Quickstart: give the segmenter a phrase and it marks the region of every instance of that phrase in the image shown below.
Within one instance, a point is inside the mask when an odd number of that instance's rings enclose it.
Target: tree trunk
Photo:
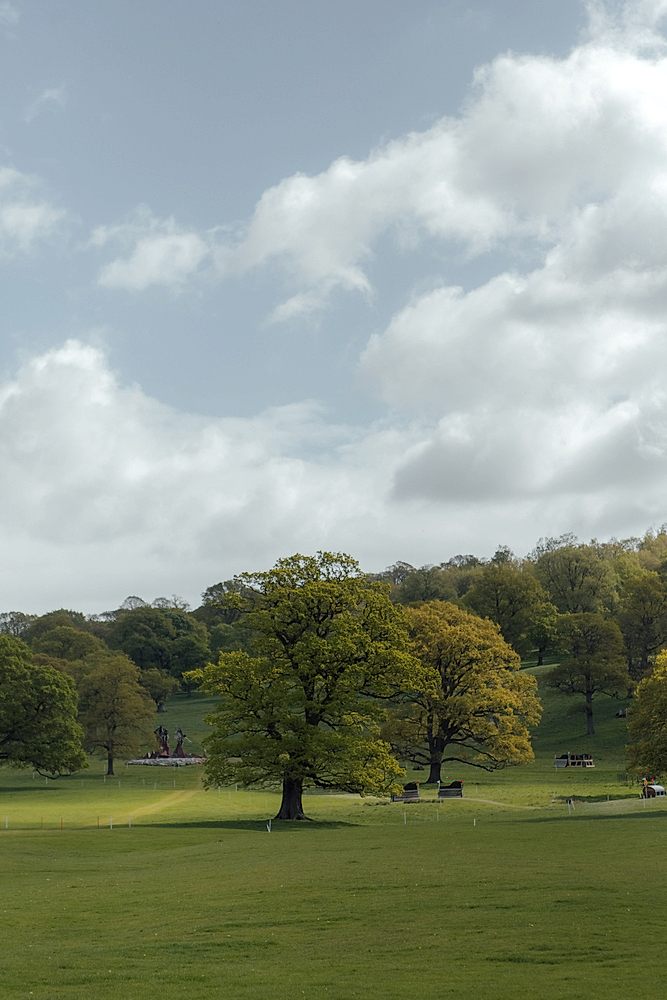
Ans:
[[[593,700],[592,695],[586,694],[585,710],[587,730],[587,735],[591,736],[595,735],[593,712]]]
[[[108,751],[107,756],[107,770],[106,772],[107,776],[114,776],[114,759],[112,751]]]
[[[430,771],[426,784],[438,784],[441,779],[441,771],[442,759],[445,746],[445,741],[439,736],[436,728],[437,724],[432,711],[428,717],[427,743],[428,747]]]
[[[308,820],[303,811],[302,800],[303,784],[302,779],[288,778],[283,778],[282,799],[280,809],[274,820]]]
[[[438,784],[441,780],[441,758],[440,755],[431,757],[429,775],[426,784]]]

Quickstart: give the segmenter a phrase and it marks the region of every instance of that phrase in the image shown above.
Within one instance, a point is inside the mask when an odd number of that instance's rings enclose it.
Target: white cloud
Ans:
[[[546,250],[558,243],[563,226],[569,227],[572,214],[615,197],[620,189],[637,191],[667,169],[667,61],[662,56],[658,25],[667,10],[664,0],[644,0],[617,8],[601,3],[589,3],[591,26],[588,38],[565,59],[505,54],[477,71],[471,95],[460,116],[442,119],[429,129],[394,140],[359,162],[343,156],[315,177],[297,173],[264,192],[240,239],[222,259],[221,269],[229,274],[279,261],[296,290],[274,315],[280,320],[325,304],[334,288],[370,293],[367,265],[388,235],[400,253],[407,232],[413,245],[448,243],[467,256],[527,240]]]
[[[648,400],[642,414],[633,404],[620,404],[602,417],[584,404],[555,424],[546,419],[534,430],[517,414],[510,424],[494,426],[492,414],[442,422],[435,434],[426,426],[331,427],[317,406],[307,403],[274,409],[246,419],[207,418],[179,413],[146,396],[138,387],[121,385],[100,350],[72,341],[33,359],[0,388],[0,458],[7,487],[0,496],[1,545],[0,607],[42,610],[61,605],[96,611],[118,604],[129,592],[150,595],[178,592],[195,602],[204,587],[239,570],[266,567],[282,554],[326,548],[353,552],[367,569],[380,569],[398,557],[420,564],[446,558],[458,551],[491,552],[500,541],[526,551],[540,534],[558,533],[564,526],[588,534],[640,529],[661,519],[666,484],[662,399]],[[544,453],[528,463],[526,446],[542,433]],[[471,440],[486,442],[473,463],[467,447]],[[559,456],[558,483],[553,482],[552,456]],[[649,416],[657,422],[654,434],[648,437]],[[637,449],[640,422],[644,439]],[[577,449],[567,447],[575,434]]]
[[[24,119],[26,123],[30,124],[41,114],[48,111],[61,110],[66,106],[67,100],[67,93],[65,85],[61,85],[60,87],[48,88],[41,92],[28,106],[24,114]]]
[[[37,181],[13,168],[0,166],[0,253],[11,256],[18,253],[30,252],[38,242],[53,237],[65,215],[64,211],[39,197]]]
[[[126,222],[113,226],[101,226],[92,231],[91,244],[96,247],[103,247],[109,244],[120,247],[126,255],[115,259],[103,266],[98,277],[98,283],[105,288],[141,291],[152,286],[180,287],[198,272],[211,253],[208,237],[180,228],[173,219],[160,220],[153,216],[147,208],[141,208]]]
[[[222,574],[263,562],[267,548],[277,558],[288,545],[311,548],[328,539],[332,524],[346,514],[357,517],[358,489],[342,495],[333,488],[345,482],[323,465],[294,457],[301,447],[335,449],[344,432],[325,425],[317,408],[309,403],[272,410],[251,419],[208,419],[177,413],[145,396],[139,388],[120,385],[99,350],[74,341],[34,359],[0,389],[0,459],[7,488],[0,498],[4,575],[0,607],[17,601],[15,574],[24,556],[43,552],[40,572],[27,573],[23,603],[56,601],[101,607],[131,592],[157,593],[171,589],[189,590],[193,597]]]

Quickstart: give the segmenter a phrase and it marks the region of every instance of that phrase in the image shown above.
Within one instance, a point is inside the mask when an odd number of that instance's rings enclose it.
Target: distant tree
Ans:
[[[120,612],[114,622],[109,626],[108,637],[109,645],[124,652],[142,669],[157,668],[178,677],[185,671],[203,666],[209,658],[208,634],[205,626],[188,613],[174,608],[139,607],[134,610]]]
[[[440,568],[455,599],[464,597],[474,583],[480,570],[485,564],[482,560],[471,554],[459,554],[441,564]]]
[[[623,640],[618,624],[596,613],[579,613],[562,616],[559,623],[559,644],[566,658],[548,673],[547,681],[550,686],[567,694],[583,696],[587,735],[595,735],[593,704],[595,696],[600,693],[615,696],[629,688],[630,681],[625,662]]]
[[[615,577],[610,563],[605,560],[594,545],[575,544],[569,534],[559,539],[549,539],[540,543],[532,555],[536,574],[552,602],[561,613],[597,612],[613,606],[615,597]]]
[[[128,595],[122,603],[118,611],[132,611],[149,606],[147,602],[142,598],[136,595]]]
[[[90,633],[67,625],[57,625],[47,631],[43,632],[33,640],[32,647],[35,652],[66,660],[79,660],[92,653],[103,652],[107,648],[102,640]]]
[[[151,606],[155,608],[166,609],[173,609],[186,612],[189,610],[190,606],[186,600],[177,595],[173,595],[169,598],[163,597],[156,598],[151,602]]]
[[[480,569],[475,581],[465,595],[464,603],[482,617],[489,618],[497,624],[505,640],[518,652],[523,655],[528,654],[533,646],[531,634],[531,626],[534,617],[547,603],[546,594],[536,578],[509,557],[490,563]]]
[[[197,620],[202,622],[210,629],[219,624],[233,625],[241,619],[242,614],[229,598],[246,590],[244,597],[248,600],[252,600],[252,593],[247,591],[240,579],[236,579],[219,582],[207,588],[202,595],[202,604],[192,614]]]
[[[233,624],[218,623],[210,629],[210,640],[211,658],[213,662],[217,661],[220,652],[228,652],[236,650],[252,651],[253,635],[242,619]]]
[[[533,607],[526,634],[532,648],[536,654],[538,667],[543,664],[545,655],[549,652],[554,650],[556,644],[558,621],[559,616],[556,608],[551,602],[545,599]]]
[[[441,568],[434,566],[424,566],[407,574],[393,590],[393,599],[397,602],[403,604],[411,604],[431,600],[453,598],[456,594],[452,584]]]
[[[138,752],[152,740],[152,732],[155,719],[155,704],[141,683],[139,669],[123,654],[104,653],[94,655],[86,659],[87,671],[80,681],[80,720],[84,728],[86,746],[91,751],[101,749],[107,754],[107,775],[113,775],[115,758],[120,755]]]
[[[517,565],[517,561],[511,549],[505,545],[501,545],[496,550],[490,561],[495,565],[504,565],[508,564],[513,565]]]
[[[403,772],[378,732],[383,711],[372,696],[390,694],[416,664],[407,650],[407,636],[400,610],[389,601],[386,585],[364,577],[354,559],[342,554],[320,553],[315,556],[296,555],[280,560],[270,571],[240,575],[238,592],[228,597],[249,621],[254,638],[254,656],[244,652],[221,652],[218,662],[198,674],[205,690],[220,696],[220,704],[209,720],[214,730],[205,740],[208,755],[207,780],[212,784],[235,782],[251,785],[282,784],[282,799],[276,820],[304,820],[302,797],[304,787],[334,788],[354,792],[390,790]]]
[[[85,631],[90,631],[90,624],[85,615],[80,612],[64,609],[58,609],[37,617],[31,622],[22,635],[23,639],[30,645],[45,633],[58,626],[66,626]]]
[[[35,663],[29,647],[19,639],[0,634],[0,761],[19,767],[30,767],[43,774],[54,775],[71,772],[86,766],[86,759],[82,744],[82,731],[77,721],[77,698],[73,681],[53,667]]]
[[[428,783],[440,782],[442,763],[455,762],[492,770],[511,764],[523,763],[533,759],[529,728],[540,720],[541,710],[535,677],[520,670],[520,658],[502,637],[496,625],[450,603],[435,601],[406,609],[413,646],[423,669],[413,689],[402,696],[402,704],[385,731],[399,758],[429,766]]]
[[[15,611],[0,613],[0,633],[10,635],[16,637],[22,637],[31,624],[37,616]]]
[[[412,573],[416,571],[415,566],[403,561],[398,561],[385,569],[382,573],[378,574],[378,578],[386,581],[395,586],[400,584]]]
[[[667,525],[663,525],[657,530],[649,530],[639,542],[637,548],[638,558],[643,568],[663,573],[667,563]]]
[[[628,719],[628,728],[629,742],[627,749],[630,769],[645,775],[659,775],[667,772],[667,651],[662,651],[657,657],[653,672],[638,684]]]
[[[140,672],[140,683],[147,691],[154,702],[158,712],[162,711],[168,698],[178,690],[179,685],[177,679],[161,670],[154,667],[145,669]]]
[[[617,616],[625,642],[627,654],[628,670],[633,680],[639,680],[648,673],[653,655],[667,642],[667,586],[665,580],[655,571],[640,570],[627,578],[622,584]]]

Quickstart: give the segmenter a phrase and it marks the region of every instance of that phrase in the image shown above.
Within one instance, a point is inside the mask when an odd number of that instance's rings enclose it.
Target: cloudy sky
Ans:
[[[116,607],[126,595],[182,595],[195,605],[206,586],[246,569],[261,569],[293,551],[344,550],[375,571],[399,559],[421,566],[465,551],[487,556],[504,543],[523,556],[541,536],[573,531],[582,538],[636,535],[667,520],[667,42],[667,0],[419,0],[339,0],[337,5],[309,0],[130,0],[85,4],[70,0],[0,0],[0,610],[43,611],[64,605],[92,612]]]

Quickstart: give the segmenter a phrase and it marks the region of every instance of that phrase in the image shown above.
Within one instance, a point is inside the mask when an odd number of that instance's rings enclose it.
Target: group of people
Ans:
[[[183,744],[187,737],[181,728],[177,728],[175,735],[176,739],[176,744],[172,755],[169,743],[169,734],[167,729],[161,723],[154,731],[159,747],[158,751],[153,751],[149,756],[151,760],[160,757],[184,757],[185,753],[183,749]]]

